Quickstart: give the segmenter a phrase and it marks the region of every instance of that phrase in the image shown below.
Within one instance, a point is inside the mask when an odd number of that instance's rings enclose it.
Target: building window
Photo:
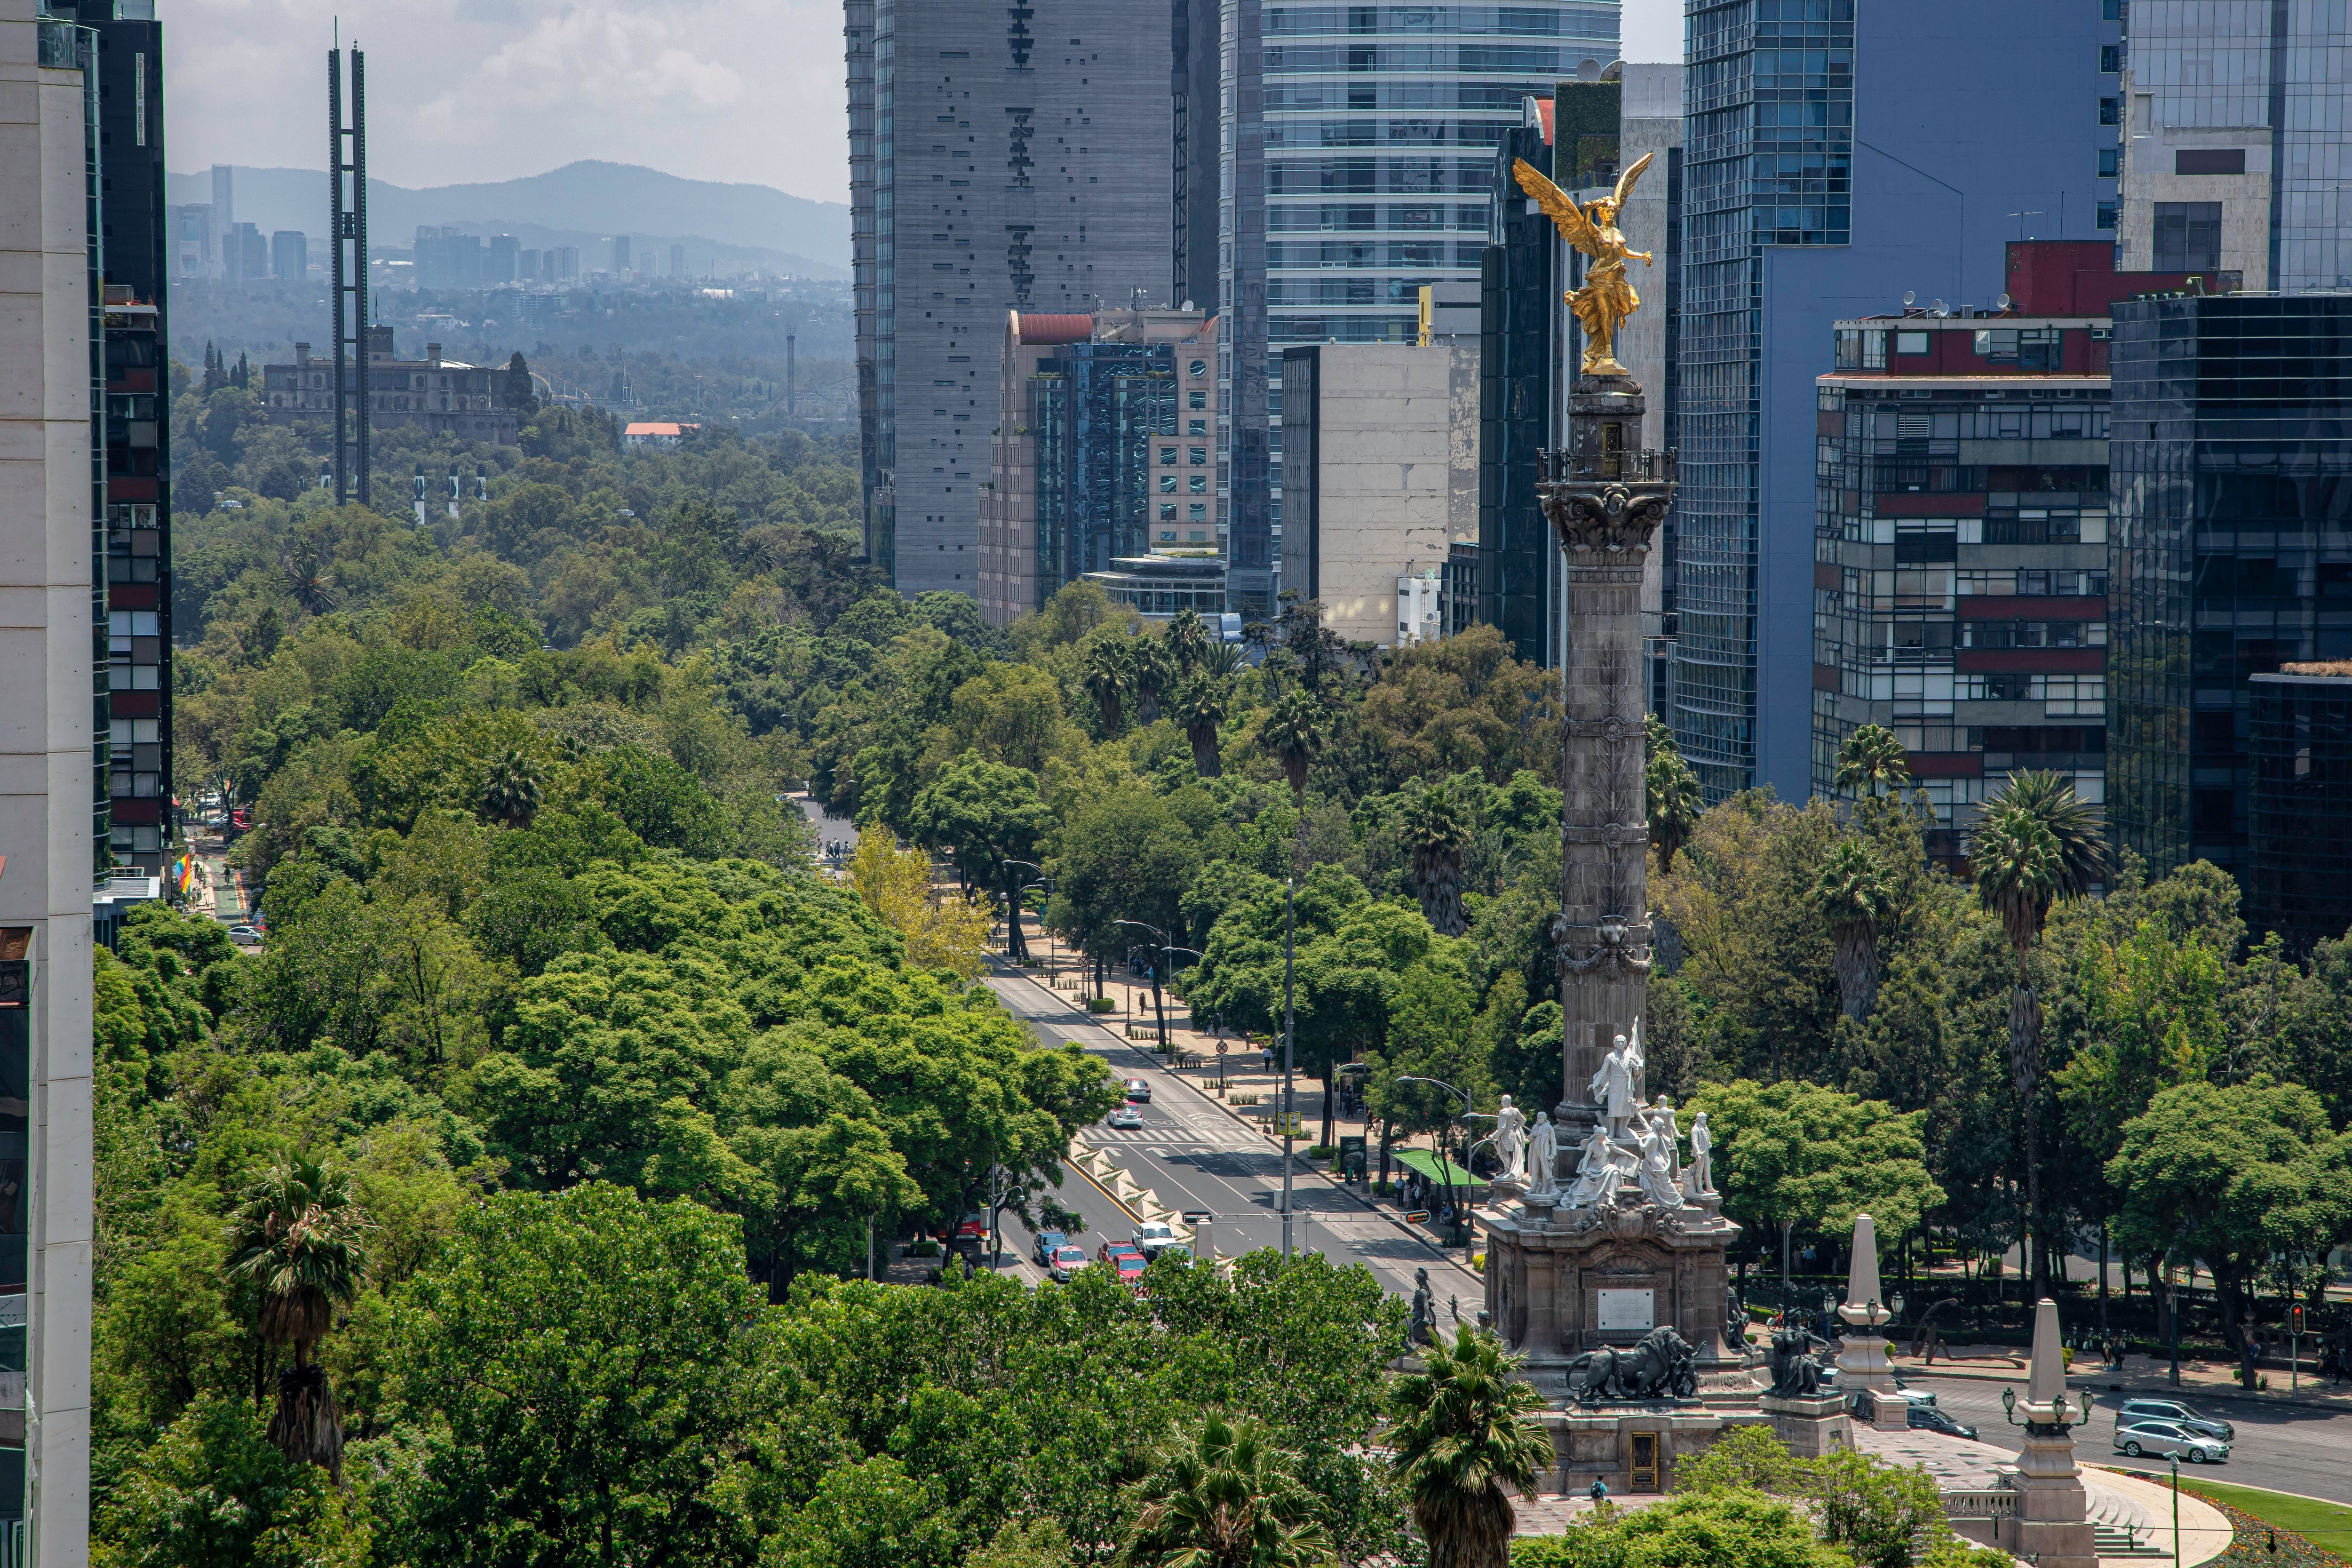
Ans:
[[[1895,332],[1894,351],[1896,355],[1927,355],[1929,352],[1929,333],[1924,331],[1904,331]]]
[[[2178,149],[2175,154],[2175,175],[2242,175],[2245,172],[2245,151],[2242,148],[2224,149]]]
[[[2110,147],[2097,150],[2097,176],[2103,178],[2116,178],[2119,174],[2119,149]]]
[[[1160,448],[1160,462],[1164,466],[1172,466],[1176,461],[1176,449],[1171,447]]]
[[[2153,239],[2153,269],[2159,272],[2186,272],[2215,269],[2220,264],[2221,204],[2214,203],[2155,203]]]
[[[1203,447],[1188,447],[1188,461],[1191,466],[1204,466],[1207,461],[1207,449]]]
[[[2099,99],[2098,123],[2104,126],[2117,126],[2120,122],[2118,97],[2105,96]]]
[[[2105,45],[2100,47],[2100,71],[2104,74],[2115,74],[2120,71],[2120,45]]]
[[[1176,502],[1160,503],[1158,515],[1161,521],[1173,521],[1176,515]]]
[[[1190,494],[1207,494],[1207,476],[1203,474],[1189,476],[1187,488]]]
[[[1176,476],[1172,474],[1160,476],[1159,488],[1161,494],[1172,494],[1176,492],[1177,487]]]
[[[2102,230],[2116,230],[2118,226],[2118,215],[2117,203],[2107,201],[2096,203],[2095,226]]]
[[[1196,378],[1205,376],[1207,370],[1206,361],[1195,359],[1190,362],[1188,367],[1188,375]]]

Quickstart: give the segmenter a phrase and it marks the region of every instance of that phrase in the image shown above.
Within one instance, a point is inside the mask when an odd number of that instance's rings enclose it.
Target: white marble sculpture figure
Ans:
[[[1505,1094],[1500,1100],[1495,1140],[1497,1153],[1502,1163],[1504,1179],[1522,1183],[1526,1178],[1527,1135],[1525,1116],[1513,1103],[1510,1096]]]
[[[1624,1169],[1625,1152],[1614,1144],[1605,1128],[1596,1125],[1580,1150],[1577,1178],[1563,1206],[1580,1208],[1612,1203]]]
[[[1714,1192],[1711,1182],[1711,1132],[1707,1121],[1707,1113],[1702,1110],[1696,1116],[1690,1132],[1692,1157],[1685,1176],[1685,1190],[1693,1195],[1709,1194]]]
[[[1681,1178],[1680,1133],[1675,1110],[1668,1096],[1662,1092],[1657,1098],[1649,1114],[1651,1121],[1661,1126],[1665,1142],[1665,1151],[1670,1171],[1674,1176],[1678,1189]]]
[[[1636,1118],[1642,1130],[1640,1135],[1641,1159],[1636,1178],[1643,1194],[1652,1202],[1666,1209],[1679,1209],[1683,1197],[1673,1173],[1673,1143],[1657,1117]]]
[[[1622,1033],[1613,1037],[1613,1048],[1606,1054],[1587,1087],[1601,1112],[1612,1138],[1636,1139],[1639,1131],[1628,1126],[1640,1110],[1639,1077],[1642,1062],[1639,1051],[1639,1021],[1635,1021],[1632,1042]]]
[[[1557,1194],[1558,1130],[1546,1112],[1538,1110],[1529,1136],[1529,1153],[1532,1179],[1528,1196],[1548,1198]]]

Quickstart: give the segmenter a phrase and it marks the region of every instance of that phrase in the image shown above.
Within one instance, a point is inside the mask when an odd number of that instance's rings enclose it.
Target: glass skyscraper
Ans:
[[[1490,224],[1495,147],[1520,121],[1525,96],[1549,96],[1557,79],[1595,72],[1616,56],[1620,16],[1616,5],[1540,0],[1517,5],[1283,5],[1263,0],[1224,0],[1221,47],[1219,300],[1230,323],[1220,350],[1219,487],[1229,497],[1231,607],[1253,618],[1269,616],[1279,584],[1279,383],[1281,349],[1296,343],[1411,342],[1422,286],[1450,282],[1475,290]]]

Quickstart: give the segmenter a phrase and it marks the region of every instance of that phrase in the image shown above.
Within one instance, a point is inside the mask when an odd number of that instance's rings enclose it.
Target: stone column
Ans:
[[[1887,1352],[1888,1340],[1877,1331],[1894,1316],[1881,1294],[1874,1222],[1868,1213],[1856,1215],[1853,1233],[1848,1290],[1838,1315],[1847,1326],[1837,1360],[1841,1393],[1868,1391],[1869,1398],[1857,1401],[1857,1415],[1865,1414],[1877,1429],[1905,1430],[1908,1423],[1908,1405],[1899,1397]]]
[[[1644,1009],[1652,937],[1646,900],[1646,826],[1643,749],[1645,702],[1640,616],[1641,584],[1654,531],[1667,513],[1675,487],[1674,456],[1640,449],[1645,398],[1630,377],[1580,376],[1570,397],[1568,450],[1545,454],[1541,502],[1567,555],[1568,636],[1563,685],[1561,912],[1555,920],[1564,1020],[1561,1148],[1576,1149],[1599,1116],[1588,1085],[1614,1034],[1627,1031]]]
[[[2075,1460],[2072,1427],[2081,1417],[2080,1408],[2069,1406],[2055,1302],[2045,1297],[2037,1305],[2028,1395],[2016,1408],[2025,1417],[2023,1440],[2016,1469],[2005,1479],[2019,1497],[2012,1519],[1996,1523],[1996,1545],[2042,1568],[2097,1568],[2095,1530],[2087,1519],[2087,1500]]]

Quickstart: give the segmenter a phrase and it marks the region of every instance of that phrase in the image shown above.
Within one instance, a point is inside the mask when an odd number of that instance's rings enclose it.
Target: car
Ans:
[[[2218,1438],[2225,1444],[2234,1444],[2234,1426],[2228,1421],[2201,1415],[2191,1407],[2176,1401],[2158,1399],[2126,1399],[2119,1407],[2116,1417],[2118,1425],[2147,1420],[2172,1422],[2193,1433]]]
[[[1976,1427],[1960,1423],[1935,1405],[1912,1402],[1906,1411],[1906,1424],[1909,1428],[1927,1430],[1971,1440],[1976,1440],[1979,1435]]]
[[[1063,1232],[1053,1228],[1036,1233],[1033,1244],[1033,1258],[1041,1268],[1049,1268],[1055,1252],[1068,1242],[1070,1238]]]
[[[1141,1259],[1142,1253],[1129,1242],[1112,1240],[1106,1240],[1098,1246],[1096,1255],[1098,1261],[1108,1263],[1121,1256],[1132,1256]]]
[[[1149,1103],[1151,1100],[1151,1089],[1148,1080],[1139,1078],[1126,1079],[1123,1086],[1128,1100],[1137,1103]]]
[[[228,934],[233,942],[241,944],[257,944],[262,941],[261,932],[249,923],[237,923],[228,927]]]
[[[1077,1246],[1066,1243],[1055,1248],[1046,1266],[1049,1277],[1057,1282],[1066,1284],[1075,1277],[1076,1273],[1088,1266],[1089,1260],[1084,1249]]]
[[[1120,1283],[1132,1287],[1139,1286],[1147,1266],[1147,1260],[1139,1255],[1130,1251],[1118,1254],[1108,1260],[1108,1266],[1113,1268]]]
[[[1148,1258],[1159,1255],[1162,1250],[1181,1246],[1170,1225],[1163,1222],[1143,1222],[1137,1225],[1131,1234],[1132,1245]]]
[[[1144,1123],[1140,1111],[1132,1104],[1121,1106],[1110,1112],[1105,1123],[1112,1130],[1133,1131],[1143,1129]]]
[[[2226,1461],[2231,1445],[2211,1435],[2191,1431],[2179,1422],[2150,1418],[2136,1422],[2120,1422],[2114,1435],[2114,1450],[2134,1458],[2148,1456],[2179,1458],[2191,1464]]]

